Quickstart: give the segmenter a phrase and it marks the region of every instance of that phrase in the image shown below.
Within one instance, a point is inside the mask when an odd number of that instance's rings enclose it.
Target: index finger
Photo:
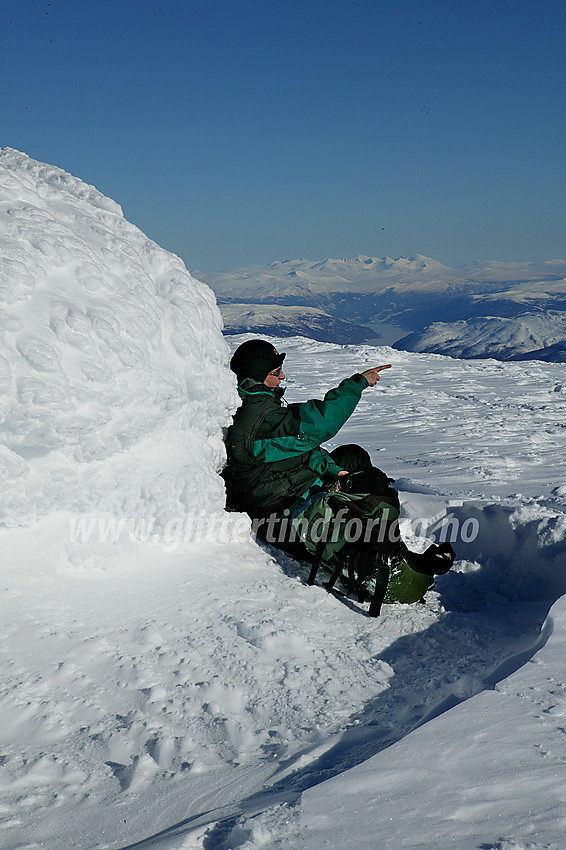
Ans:
[[[392,367],[392,364],[388,364],[386,365],[381,365],[376,367],[372,367],[374,371],[378,371],[379,372]]]

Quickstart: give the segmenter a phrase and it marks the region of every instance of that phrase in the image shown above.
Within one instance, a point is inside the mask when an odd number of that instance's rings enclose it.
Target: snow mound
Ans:
[[[228,424],[237,400],[221,332],[222,322],[212,291],[189,274],[181,260],[154,243],[124,218],[120,207],[93,187],[51,165],[40,163],[13,149],[3,148],[0,152],[0,472],[2,483],[1,524],[25,524],[53,510],[98,510],[120,515],[151,517],[158,524],[186,509],[220,510],[224,505],[223,486],[216,472],[222,460],[221,428]]]

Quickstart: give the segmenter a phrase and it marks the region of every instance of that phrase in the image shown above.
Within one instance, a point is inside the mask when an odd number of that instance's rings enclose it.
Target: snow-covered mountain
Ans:
[[[335,318],[322,310],[311,307],[257,304],[234,304],[228,303],[220,306],[226,334],[242,334],[252,329],[256,334],[283,336],[307,336],[320,341],[330,341],[341,343],[363,342],[376,337],[376,332],[369,328]]]
[[[360,255],[352,259],[328,259],[319,262],[303,259],[274,262],[266,266],[249,266],[218,273],[194,272],[213,288],[220,302],[230,303],[237,301],[244,303],[250,299],[260,303],[286,303],[300,299],[314,306],[330,296],[338,294],[376,295],[390,290],[403,292],[412,289],[436,292],[450,288],[457,272],[433,259],[419,255],[411,258],[376,258]]]
[[[261,327],[254,314],[246,315],[246,304],[275,305],[302,308],[302,332],[314,338],[321,338],[308,308],[323,311],[327,317],[327,340],[343,341],[344,332],[351,334],[349,342],[359,341],[360,326],[367,329],[368,338],[372,338],[372,330],[381,326],[401,328],[396,338],[405,340],[410,332],[419,336],[410,338],[406,345],[419,344],[418,350],[434,351],[466,357],[466,350],[476,345],[478,320],[511,319],[527,314],[539,315],[534,321],[544,338],[550,338],[556,325],[554,314],[566,312],[566,260],[555,260],[539,263],[476,263],[457,269],[448,267],[430,258],[418,255],[412,258],[375,258],[361,255],[353,259],[314,261],[305,259],[273,263],[265,267],[251,266],[216,274],[199,274],[215,291],[225,319],[226,332],[231,333],[245,330],[259,332]],[[488,356],[505,359],[510,331],[506,322],[490,323],[490,346],[485,349]],[[530,351],[528,336],[521,336],[520,318],[515,335],[517,357]],[[440,348],[439,323],[450,325],[445,334],[452,345]],[[329,324],[330,317],[352,324],[334,328]],[[293,333],[293,324],[282,326],[281,334]],[[552,356],[552,352],[543,352],[541,356]]]
[[[332,443],[360,442],[396,481],[401,495],[403,536],[415,547],[442,533],[453,539],[459,560],[420,606],[386,605],[379,620],[367,618],[358,602],[306,584],[306,567],[255,543],[246,516],[223,511],[221,432],[238,402],[227,358],[243,337],[222,338],[219,313],[208,289],[190,276],[182,264],[128,223],[114,203],[67,173],[5,148],[0,154],[0,287],[2,393],[0,399],[0,846],[4,850],[124,850],[138,847],[174,850],[310,850],[383,846],[415,848],[561,849],[564,835],[564,656],[566,637],[566,389],[560,364],[466,361],[363,345],[336,345],[298,337],[274,340],[285,351],[289,401],[321,396],[345,376],[381,362],[393,364],[376,387],[365,392],[353,416]]]
[[[395,348],[418,352],[432,352],[460,358],[494,358],[504,360],[525,359],[536,359],[554,362],[566,362],[566,314],[553,311],[538,311],[517,316],[512,318],[498,317],[473,318],[469,320],[452,323],[434,323],[423,331],[407,335],[395,343]]]

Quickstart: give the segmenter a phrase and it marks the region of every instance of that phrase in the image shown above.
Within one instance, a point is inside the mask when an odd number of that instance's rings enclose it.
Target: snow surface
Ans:
[[[7,321],[2,337],[2,479],[0,665],[0,847],[4,850],[139,848],[230,850],[398,847],[498,850],[563,850],[566,846],[566,787],[564,662],[566,570],[566,387],[558,364],[455,360],[367,346],[337,346],[299,338],[275,341],[287,352],[288,398],[295,401],[321,394],[348,374],[383,361],[393,364],[332,444],[359,441],[397,481],[402,498],[404,534],[416,547],[451,522],[458,556],[456,569],[440,579],[425,605],[386,605],[380,619],[369,619],[357,603],[306,584],[306,567],[253,541],[246,516],[222,513],[220,432],[237,403],[217,310],[209,291],[190,277],[182,265],[124,220],[115,204],[60,170],[4,149],[0,174],[2,252],[20,272],[0,278]],[[114,327],[114,335],[95,330],[97,311]],[[91,361],[106,367],[107,380],[82,368]],[[75,311],[84,318],[77,331],[64,319]],[[21,390],[37,381],[37,396]]]

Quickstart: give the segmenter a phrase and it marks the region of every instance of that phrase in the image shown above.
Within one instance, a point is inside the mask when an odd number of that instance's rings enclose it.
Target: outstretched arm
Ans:
[[[364,373],[358,373],[342,381],[339,386],[326,393],[323,399],[312,399],[306,402],[293,403],[279,410],[277,416],[279,422],[274,422],[270,433],[253,442],[253,454],[260,460],[266,462],[278,461],[317,448],[324,442],[334,437],[354,411],[364,389],[375,384],[379,380],[378,372],[390,366],[369,369]]]

